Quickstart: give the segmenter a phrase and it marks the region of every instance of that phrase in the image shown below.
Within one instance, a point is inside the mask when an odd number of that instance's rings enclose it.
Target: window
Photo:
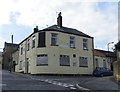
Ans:
[[[30,49],[30,43],[28,41],[27,47],[27,51],[31,50]]]
[[[96,67],[99,67],[99,63],[98,58],[95,59],[96,65]]]
[[[44,32],[40,32],[38,35],[38,47],[45,47],[46,45],[46,33]]]
[[[51,45],[53,46],[57,46],[58,44],[57,45],[58,41],[58,37],[57,39],[58,34],[54,33],[52,33],[51,36]]]
[[[36,47],[35,46],[35,36],[33,36],[32,39],[32,48]]]
[[[23,53],[23,47],[21,47],[21,56]]]
[[[83,39],[83,50],[88,50],[88,40],[87,39]]]
[[[106,67],[106,60],[104,58],[103,63],[103,67],[107,68]]]
[[[19,70],[22,70],[22,61],[20,61],[19,68]]]
[[[70,37],[70,48],[75,48],[75,37],[71,36]]]
[[[88,61],[87,57],[80,57],[79,60],[79,66],[82,67],[88,67]]]
[[[48,65],[48,58],[47,54],[42,54],[37,56],[37,60],[36,65],[39,66],[44,66]]]
[[[60,55],[60,66],[70,66],[70,59],[68,55]]]

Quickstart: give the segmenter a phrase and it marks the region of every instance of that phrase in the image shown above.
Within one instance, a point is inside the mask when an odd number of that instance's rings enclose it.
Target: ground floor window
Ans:
[[[47,54],[40,54],[42,55],[37,55],[37,60],[36,65],[39,66],[44,66],[48,65],[48,58]]]
[[[96,67],[99,67],[99,63],[98,58],[95,59]]]
[[[107,67],[105,58],[103,61],[103,67],[107,68],[105,67]]]
[[[88,67],[88,58],[86,57],[80,57],[79,60],[79,66],[82,67]]]
[[[19,70],[22,70],[22,66],[23,68],[22,64],[23,64],[21,60],[19,66]]]
[[[70,57],[67,55],[60,55],[60,66],[70,66]]]

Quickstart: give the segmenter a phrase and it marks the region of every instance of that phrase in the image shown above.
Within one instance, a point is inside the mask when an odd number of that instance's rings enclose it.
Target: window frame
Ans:
[[[58,46],[58,33],[51,33],[51,46]],[[54,41],[55,41],[55,42],[54,43]]]
[[[35,34],[32,38],[32,48],[35,48],[35,41],[36,39]]]
[[[40,54],[40,55],[37,55],[36,66],[48,66],[48,55],[47,54]],[[40,60],[40,57],[46,57],[47,58],[47,63],[46,64],[44,64],[42,62],[38,61],[38,56]],[[40,63],[38,64],[38,62]],[[40,64],[41,63],[41,64]]]
[[[70,48],[75,48],[75,37],[74,36],[70,36],[70,40],[69,45],[70,43]]]
[[[70,66],[70,56],[69,55],[63,55],[62,54],[59,56],[59,64],[60,66]],[[67,63],[65,63],[63,64],[63,61],[61,61],[62,59],[65,60],[68,59],[68,61],[66,61]],[[65,59],[65,57],[68,57]],[[64,62],[66,62],[64,61]],[[64,59],[63,58],[64,58]],[[67,64],[68,63],[68,64]]]
[[[84,67],[88,68],[88,57],[79,57],[79,67]],[[87,65],[84,65],[86,64],[82,62],[86,62]],[[82,59],[82,60],[81,61],[81,59]]]
[[[83,50],[88,50],[88,39],[83,38]]]
[[[20,53],[22,56],[23,52],[23,47],[21,47],[21,48],[20,52],[21,51]]]

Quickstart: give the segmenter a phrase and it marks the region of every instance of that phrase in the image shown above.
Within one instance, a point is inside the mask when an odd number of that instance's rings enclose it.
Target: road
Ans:
[[[53,82],[55,83],[49,83],[44,81],[46,80],[42,80],[31,78],[27,76],[20,75],[13,73],[11,73],[7,71],[3,71],[2,74],[2,90],[71,90],[70,87],[66,86],[67,87],[63,86],[55,85],[57,83]]]
[[[94,91],[90,91],[93,92],[98,92],[104,90],[104,92],[119,92],[118,89],[119,88],[117,83],[115,81],[113,77],[112,76],[106,77],[101,77],[85,76],[38,76],[34,75],[34,76],[29,74],[13,73],[11,73],[7,71],[2,71],[2,73],[1,72],[0,74],[2,74],[2,85],[1,83],[2,87],[2,90],[69,90],[69,92],[72,90],[72,91],[79,90],[96,90]]]

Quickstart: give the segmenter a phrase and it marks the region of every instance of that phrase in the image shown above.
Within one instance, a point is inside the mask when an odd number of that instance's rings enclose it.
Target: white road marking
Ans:
[[[0,84],[0,86],[6,86],[6,84]]]
[[[82,90],[91,90],[80,86],[77,84],[76,85],[77,87]]]
[[[72,87],[69,88],[72,89],[76,89],[78,88]]]

